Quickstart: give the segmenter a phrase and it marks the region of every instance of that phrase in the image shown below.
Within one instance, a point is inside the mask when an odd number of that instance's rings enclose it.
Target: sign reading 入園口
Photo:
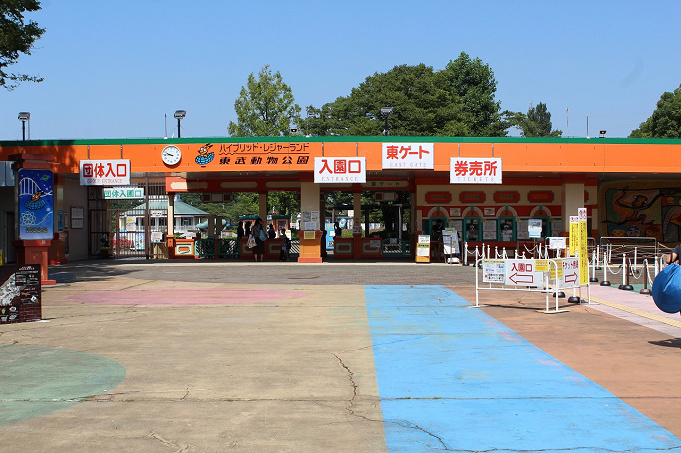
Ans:
[[[502,184],[502,163],[501,158],[472,158],[452,157],[450,160],[450,183],[455,184]]]
[[[366,157],[314,157],[314,183],[366,183]]]
[[[114,186],[121,185],[130,185],[130,159],[120,159],[118,160],[80,160],[80,181],[81,185],[93,186],[106,185],[110,185]]]
[[[382,143],[382,169],[434,169],[434,143]]]

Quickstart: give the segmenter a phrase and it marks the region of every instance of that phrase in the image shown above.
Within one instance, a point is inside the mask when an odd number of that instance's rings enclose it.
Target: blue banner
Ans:
[[[26,240],[53,239],[54,231],[53,186],[53,174],[52,170],[34,169],[20,169],[18,173],[18,185],[19,239]]]

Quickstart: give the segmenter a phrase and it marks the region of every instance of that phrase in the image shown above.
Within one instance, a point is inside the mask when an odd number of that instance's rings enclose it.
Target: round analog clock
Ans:
[[[166,165],[171,166],[175,165],[180,162],[181,156],[181,151],[178,147],[173,145],[170,145],[163,148],[161,156],[163,161]]]

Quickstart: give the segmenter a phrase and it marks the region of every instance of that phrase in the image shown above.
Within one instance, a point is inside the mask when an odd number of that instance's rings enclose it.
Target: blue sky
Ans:
[[[234,102],[250,73],[257,73],[265,64],[280,72],[300,106],[320,106],[348,93],[367,77],[402,64],[425,64],[440,70],[463,51],[491,66],[498,83],[496,97],[503,109],[526,112],[531,102],[547,104],[554,126],[570,136],[586,137],[587,114],[591,137],[606,129],[608,137],[625,137],[652,113],[661,94],[681,85],[681,1],[409,1],[365,0],[329,1],[126,0],[108,1],[78,0],[42,0],[42,11],[27,16],[47,29],[32,54],[8,69],[45,77],[41,84],[24,83],[12,92],[0,91],[0,140],[21,140],[20,111],[31,111],[31,139],[122,138],[164,137],[166,113],[169,135],[175,134],[174,110],[183,109],[188,113],[182,124],[182,137],[226,137],[229,120],[235,120]]]

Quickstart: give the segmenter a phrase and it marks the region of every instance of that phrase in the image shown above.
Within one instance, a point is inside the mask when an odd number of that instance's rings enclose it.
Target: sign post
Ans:
[[[430,263],[430,235],[418,235],[418,238],[416,254],[416,262],[421,262]]]

